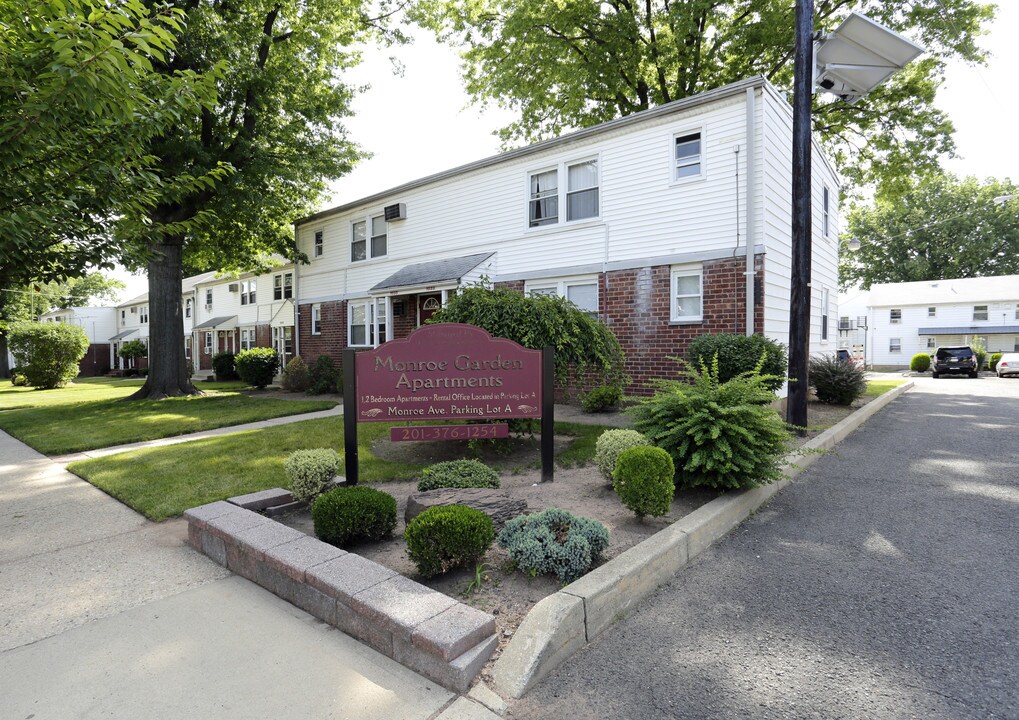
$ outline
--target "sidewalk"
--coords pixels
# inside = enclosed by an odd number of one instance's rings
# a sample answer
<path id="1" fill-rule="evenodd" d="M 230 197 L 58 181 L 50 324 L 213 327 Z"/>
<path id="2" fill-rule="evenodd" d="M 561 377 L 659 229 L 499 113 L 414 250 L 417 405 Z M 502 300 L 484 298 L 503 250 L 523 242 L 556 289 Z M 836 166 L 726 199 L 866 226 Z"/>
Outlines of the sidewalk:
<path id="1" fill-rule="evenodd" d="M 296 717 L 360 720 L 490 720 L 497 717 L 477 703 L 456 696 L 252 584 L 233 575 L 184 544 L 186 525 L 179 520 L 153 524 L 0 430 L 0 687 L 4 688 L 2 717 L 94 718 L 187 717 L 242 719 Z"/>

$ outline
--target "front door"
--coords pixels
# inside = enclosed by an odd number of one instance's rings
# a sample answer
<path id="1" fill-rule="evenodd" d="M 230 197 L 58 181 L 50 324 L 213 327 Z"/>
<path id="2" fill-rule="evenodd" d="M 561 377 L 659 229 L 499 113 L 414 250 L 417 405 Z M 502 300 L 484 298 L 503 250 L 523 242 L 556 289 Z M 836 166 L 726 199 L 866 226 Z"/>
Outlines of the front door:
<path id="1" fill-rule="evenodd" d="M 418 295 L 419 311 L 418 326 L 424 325 L 432 316 L 437 310 L 441 309 L 441 294 L 431 294 L 427 295 Z"/>
<path id="2" fill-rule="evenodd" d="M 294 350 L 293 335 L 294 326 L 288 326 L 284 327 L 272 327 L 273 339 L 273 346 L 279 357 L 281 369 L 285 368 L 290 359 L 292 359 Z"/>

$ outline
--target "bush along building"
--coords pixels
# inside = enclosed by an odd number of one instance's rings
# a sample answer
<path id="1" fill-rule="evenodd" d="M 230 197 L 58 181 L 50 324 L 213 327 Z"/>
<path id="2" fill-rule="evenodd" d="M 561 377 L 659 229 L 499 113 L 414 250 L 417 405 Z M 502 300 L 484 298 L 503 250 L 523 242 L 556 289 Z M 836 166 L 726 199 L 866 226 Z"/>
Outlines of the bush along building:
<path id="1" fill-rule="evenodd" d="M 296 223 L 297 245 L 311 263 L 296 267 L 297 352 L 306 358 L 326 354 L 339 361 L 344 347 L 369 347 L 404 336 L 423 323 L 458 289 L 483 279 L 522 292 L 560 294 L 605 321 L 618 337 L 626 353 L 631 392 L 639 392 L 650 378 L 676 374 L 670 356 L 682 355 L 692 337 L 714 332 L 759 333 L 788 343 L 790 277 L 791 109 L 781 93 L 764 79 L 757 77 L 431 176 L 312 215 Z M 839 179 L 815 142 L 813 157 L 813 256 L 811 352 L 834 351 Z"/>
<path id="2" fill-rule="evenodd" d="M 39 322 L 60 322 L 81 327 L 89 338 L 89 347 L 85 355 L 79 362 L 79 377 L 91 377 L 105 375 L 112 366 L 111 347 L 108 339 L 116 330 L 116 310 L 111 307 L 83 307 L 79 306 L 52 310 L 39 316 Z"/>

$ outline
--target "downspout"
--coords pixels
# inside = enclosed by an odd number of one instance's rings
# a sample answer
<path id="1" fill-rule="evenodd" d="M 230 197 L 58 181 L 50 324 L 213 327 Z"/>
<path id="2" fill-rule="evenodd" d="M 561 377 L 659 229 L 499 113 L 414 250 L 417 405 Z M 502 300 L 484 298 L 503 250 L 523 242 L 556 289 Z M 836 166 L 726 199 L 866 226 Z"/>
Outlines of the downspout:
<path id="1" fill-rule="evenodd" d="M 755 229 L 754 204 L 755 194 L 755 163 L 756 107 L 755 88 L 750 87 L 746 91 L 746 209 L 745 213 L 746 221 L 746 264 L 745 271 L 746 293 L 746 336 L 753 336 L 755 329 L 755 258 L 754 251 L 756 234 Z"/>
<path id="2" fill-rule="evenodd" d="M 299 251 L 298 230 L 296 224 L 294 227 L 294 254 L 293 258 L 294 270 L 294 292 L 293 296 L 294 316 L 294 349 L 295 357 L 300 357 L 300 324 L 299 317 L 300 313 L 299 308 L 299 282 L 298 284 Z"/>

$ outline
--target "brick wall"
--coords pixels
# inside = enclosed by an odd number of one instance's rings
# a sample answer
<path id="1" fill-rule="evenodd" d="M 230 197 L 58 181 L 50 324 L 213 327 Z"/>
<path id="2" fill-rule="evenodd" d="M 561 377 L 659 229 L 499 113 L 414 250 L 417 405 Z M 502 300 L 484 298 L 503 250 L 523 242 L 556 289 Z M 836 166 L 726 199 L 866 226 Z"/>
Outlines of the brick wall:
<path id="1" fill-rule="evenodd" d="M 393 302 L 403 302 L 404 306 L 404 311 L 402 316 L 393 318 L 393 335 L 394 339 L 398 339 L 406 337 L 417 327 L 418 305 L 418 300 L 417 296 L 399 296 L 393 298 Z"/>
<path id="2" fill-rule="evenodd" d="M 79 376 L 84 377 L 88 377 L 104 375 L 110 370 L 110 345 L 106 343 L 90 344 L 85 356 L 79 361 Z"/>
<path id="3" fill-rule="evenodd" d="M 299 305 L 298 330 L 300 341 L 300 356 L 310 367 L 320 355 L 329 355 L 339 367 L 342 362 L 342 352 L 346 345 L 347 335 L 347 303 L 343 301 L 321 302 L 321 335 L 311 335 L 311 304 Z"/>
<path id="4" fill-rule="evenodd" d="M 270 325 L 265 324 L 255 326 L 255 345 L 258 347 L 272 347 L 272 329 Z"/>

